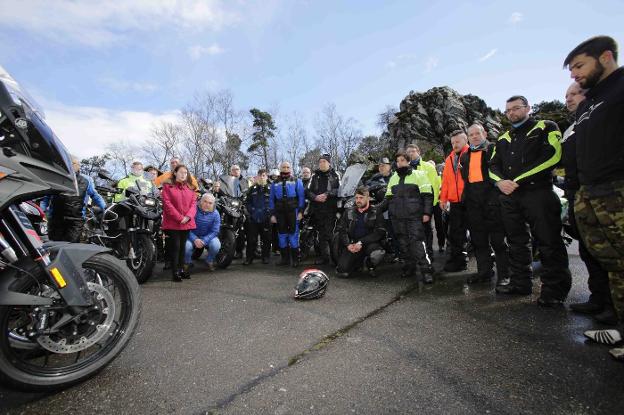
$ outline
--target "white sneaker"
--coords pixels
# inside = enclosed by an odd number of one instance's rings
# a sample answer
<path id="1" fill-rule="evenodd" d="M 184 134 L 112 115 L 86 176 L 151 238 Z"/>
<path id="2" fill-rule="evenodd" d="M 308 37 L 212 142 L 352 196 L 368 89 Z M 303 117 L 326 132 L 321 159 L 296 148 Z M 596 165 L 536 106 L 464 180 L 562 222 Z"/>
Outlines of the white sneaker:
<path id="1" fill-rule="evenodd" d="M 610 354 L 617 360 L 624 361 L 624 347 L 619 347 L 621 348 L 614 348 L 609 351 Z"/>
<path id="2" fill-rule="evenodd" d="M 612 329 L 607 330 L 593 330 L 585 331 L 584 334 L 586 337 L 598 343 L 609 345 L 613 345 L 621 341 L 622 337 L 619 331 Z"/>

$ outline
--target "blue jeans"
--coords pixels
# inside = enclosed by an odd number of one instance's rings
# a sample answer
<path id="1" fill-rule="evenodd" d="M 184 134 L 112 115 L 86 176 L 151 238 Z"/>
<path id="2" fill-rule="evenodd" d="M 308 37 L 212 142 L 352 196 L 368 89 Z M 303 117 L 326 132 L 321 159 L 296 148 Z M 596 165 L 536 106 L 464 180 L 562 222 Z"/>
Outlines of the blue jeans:
<path id="1" fill-rule="evenodd" d="M 207 247 L 208 253 L 205 260 L 207 262 L 214 262 L 215 258 L 221 247 L 221 244 L 217 236 L 209 242 L 207 246 L 200 249 L 202 250 Z M 188 239 L 185 246 L 185 263 L 188 264 L 192 262 L 192 255 L 194 250 L 196 249 L 193 243 Z"/>

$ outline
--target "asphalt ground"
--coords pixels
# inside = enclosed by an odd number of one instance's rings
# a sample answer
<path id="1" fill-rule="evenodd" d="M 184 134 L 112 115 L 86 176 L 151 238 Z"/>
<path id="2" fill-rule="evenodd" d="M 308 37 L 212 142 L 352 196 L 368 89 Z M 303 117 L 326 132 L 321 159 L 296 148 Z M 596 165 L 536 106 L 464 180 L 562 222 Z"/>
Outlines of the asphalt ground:
<path id="1" fill-rule="evenodd" d="M 363 275 L 352 279 L 336 279 L 329 267 L 330 285 L 324 298 L 311 301 L 293 301 L 292 294 L 300 270 L 256 263 L 247 267 L 237 261 L 227 269 L 209 273 L 199 261 L 191 280 L 173 284 L 162 271 L 142 286 L 143 302 L 142 324 L 130 344 L 115 361 L 95 377 L 75 387 L 52 394 L 23 393 L 0 388 L 0 412 L 32 414 L 220 413 L 231 414 L 335 414 L 354 413 L 373 414 L 402 413 L 479 414 L 624 414 L 624 365 L 610 357 L 607 347 L 587 342 L 582 331 L 598 327 L 589 317 L 576 315 L 564 308 L 546 309 L 537 306 L 538 279 L 532 296 L 506 297 L 494 294 L 494 284 L 465 285 L 466 272 L 439 276 L 431 287 L 401 278 L 398 264 L 386 264 L 379 269 L 377 279 Z M 567 303 L 586 300 L 586 271 L 573 246 L 569 250 L 574 283 Z M 436 254 L 438 270 L 444 258 Z M 468 272 L 474 271 L 473 259 Z"/>

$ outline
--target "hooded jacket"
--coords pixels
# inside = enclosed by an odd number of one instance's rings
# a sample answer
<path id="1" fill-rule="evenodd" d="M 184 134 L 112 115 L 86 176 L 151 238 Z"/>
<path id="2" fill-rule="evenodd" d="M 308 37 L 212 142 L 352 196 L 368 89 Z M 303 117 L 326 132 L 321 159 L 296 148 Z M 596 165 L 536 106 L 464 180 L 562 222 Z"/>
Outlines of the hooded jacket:
<path id="1" fill-rule="evenodd" d="M 391 218 L 402 219 L 416 219 L 421 220 L 423 215 L 431 216 L 433 209 L 433 195 L 432 186 L 427 176 L 423 171 L 415 170 L 409 167 L 399 168 L 395 171 L 390 179 L 386 193 L 386 197 L 389 201 L 388 206 L 388 211 Z"/>

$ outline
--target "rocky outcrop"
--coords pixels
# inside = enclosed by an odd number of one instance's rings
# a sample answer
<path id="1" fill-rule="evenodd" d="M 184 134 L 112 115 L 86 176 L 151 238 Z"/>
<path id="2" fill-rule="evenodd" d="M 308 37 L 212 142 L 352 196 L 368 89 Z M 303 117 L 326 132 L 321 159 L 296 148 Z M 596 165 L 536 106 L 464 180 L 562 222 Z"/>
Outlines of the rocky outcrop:
<path id="1" fill-rule="evenodd" d="M 452 131 L 459 129 L 466 130 L 473 122 L 480 122 L 485 128 L 491 141 L 495 141 L 501 131 L 501 114 L 488 107 L 484 101 L 475 95 L 461 95 L 454 90 L 446 86 L 433 88 L 423 93 L 410 92 L 403 100 L 400 105 L 400 111 L 388 121 L 388 136 L 390 147 L 396 150 L 403 148 L 410 143 L 416 143 L 420 146 L 423 153 L 427 153 L 431 156 L 437 155 L 442 156 L 451 150 L 449 135 Z"/>

